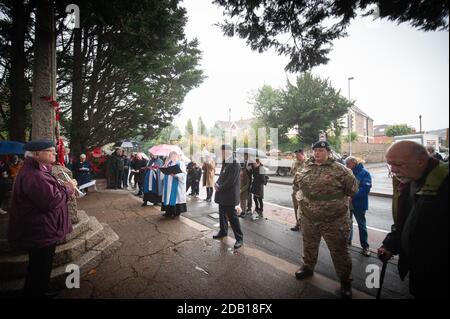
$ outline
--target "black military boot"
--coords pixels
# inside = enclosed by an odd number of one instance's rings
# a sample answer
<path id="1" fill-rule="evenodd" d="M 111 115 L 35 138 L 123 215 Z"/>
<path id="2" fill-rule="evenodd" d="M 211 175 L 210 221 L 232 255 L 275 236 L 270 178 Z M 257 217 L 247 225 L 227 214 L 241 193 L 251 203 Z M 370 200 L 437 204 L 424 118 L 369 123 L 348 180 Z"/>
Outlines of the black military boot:
<path id="1" fill-rule="evenodd" d="M 314 273 L 313 270 L 311 270 L 307 268 L 301 268 L 295 272 L 295 275 L 298 280 L 302 280 L 307 278 L 313 276 Z"/>
<path id="2" fill-rule="evenodd" d="M 341 297 L 344 299 L 351 299 L 352 297 L 352 291 L 351 282 L 349 281 L 344 281 L 346 282 L 341 282 Z"/>

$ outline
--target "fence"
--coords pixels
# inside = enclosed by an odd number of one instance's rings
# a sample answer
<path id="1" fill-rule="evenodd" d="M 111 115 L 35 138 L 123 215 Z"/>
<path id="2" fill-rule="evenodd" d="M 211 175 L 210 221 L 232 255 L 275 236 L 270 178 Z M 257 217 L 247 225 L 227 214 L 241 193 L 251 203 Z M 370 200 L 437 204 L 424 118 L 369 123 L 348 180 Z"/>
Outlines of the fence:
<path id="1" fill-rule="evenodd" d="M 351 144 L 352 150 L 352 156 L 358 157 L 362 159 L 367 163 L 376 163 L 385 161 L 385 155 L 388 148 L 391 144 L 386 144 L 364 143 L 355 142 Z M 345 152 L 349 153 L 349 147 L 348 143 L 343 143 L 341 149 L 342 153 Z"/>

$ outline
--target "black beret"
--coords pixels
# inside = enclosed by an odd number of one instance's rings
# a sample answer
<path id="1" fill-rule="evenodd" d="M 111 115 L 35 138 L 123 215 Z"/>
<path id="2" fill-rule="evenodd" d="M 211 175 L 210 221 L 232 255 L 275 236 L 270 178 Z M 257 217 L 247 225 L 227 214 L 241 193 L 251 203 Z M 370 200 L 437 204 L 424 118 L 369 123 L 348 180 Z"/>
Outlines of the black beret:
<path id="1" fill-rule="evenodd" d="M 45 139 L 37 139 L 39 140 L 35 140 L 28 142 L 29 143 L 25 144 L 24 149 L 26 151 L 39 151 L 47 149 L 53 147 L 55 147 L 55 143 L 51 140 Z"/>
<path id="2" fill-rule="evenodd" d="M 228 144 L 224 144 L 222 145 L 221 146 L 221 150 L 227 150 L 231 151 L 234 149 Z"/>
<path id="3" fill-rule="evenodd" d="M 330 146 L 328 142 L 326 141 L 319 141 L 315 143 L 314 144 L 312 148 L 312 149 L 319 148 L 327 148 L 325 149 L 330 150 Z"/>
<path id="4" fill-rule="evenodd" d="M 304 153 L 303 149 L 298 149 L 293 152 L 295 153 Z"/>

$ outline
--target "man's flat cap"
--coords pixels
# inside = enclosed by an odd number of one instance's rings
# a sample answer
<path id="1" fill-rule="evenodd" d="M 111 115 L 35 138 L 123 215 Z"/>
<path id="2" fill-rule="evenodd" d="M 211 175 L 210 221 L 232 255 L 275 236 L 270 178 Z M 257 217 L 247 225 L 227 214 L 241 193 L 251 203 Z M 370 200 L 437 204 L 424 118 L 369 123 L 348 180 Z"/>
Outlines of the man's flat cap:
<path id="1" fill-rule="evenodd" d="M 293 152 L 295 153 L 304 153 L 303 149 L 298 149 Z"/>
<path id="2" fill-rule="evenodd" d="M 312 148 L 312 149 L 321 148 L 327 148 L 325 149 L 330 150 L 330 146 L 328 142 L 326 141 L 319 141 L 315 143 L 314 144 Z"/>
<path id="3" fill-rule="evenodd" d="M 39 151 L 47 149 L 53 147 L 55 147 L 55 143 L 51 140 L 45 139 L 37 139 L 39 140 L 35 140 L 28 142 L 29 143 L 25 144 L 24 149 L 26 151 Z"/>

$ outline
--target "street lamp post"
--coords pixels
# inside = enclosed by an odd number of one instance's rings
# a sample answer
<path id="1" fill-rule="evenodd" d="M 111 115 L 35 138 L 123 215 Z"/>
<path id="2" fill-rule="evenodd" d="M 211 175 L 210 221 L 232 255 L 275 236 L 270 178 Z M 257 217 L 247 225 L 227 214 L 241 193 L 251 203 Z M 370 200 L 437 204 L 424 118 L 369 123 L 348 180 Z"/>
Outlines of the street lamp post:
<path id="1" fill-rule="evenodd" d="M 422 115 L 419 115 L 419 123 L 420 133 L 422 133 Z"/>
<path id="2" fill-rule="evenodd" d="M 349 149 L 349 156 L 353 155 L 352 154 L 352 143 L 351 139 L 352 127 L 352 117 L 351 112 L 349 109 L 348 120 L 348 131 Z M 350 81 L 354 79 L 354 77 L 349 77 L 348 80 L 348 98 L 350 102 Z"/>

